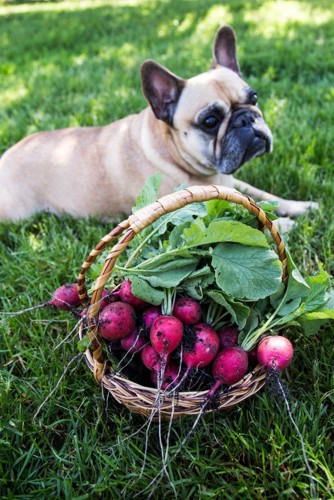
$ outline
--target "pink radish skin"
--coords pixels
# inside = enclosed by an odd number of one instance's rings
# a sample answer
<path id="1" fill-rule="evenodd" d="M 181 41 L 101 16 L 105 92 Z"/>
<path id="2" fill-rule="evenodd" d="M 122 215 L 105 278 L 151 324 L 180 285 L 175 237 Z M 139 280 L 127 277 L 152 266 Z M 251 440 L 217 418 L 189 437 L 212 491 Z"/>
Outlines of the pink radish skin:
<path id="1" fill-rule="evenodd" d="M 111 293 L 104 289 L 103 289 L 102 293 L 100 309 L 102 310 L 105 307 L 110 303 L 112 302 L 110 294 Z"/>
<path id="2" fill-rule="evenodd" d="M 180 343 L 182 339 L 183 333 L 183 325 L 181 321 L 175 317 L 166 315 L 162 315 L 155 319 L 152 325 L 150 332 L 150 340 L 153 348 L 161 355 L 164 360 L 166 355 L 170 353 L 176 349 Z"/>
<path id="3" fill-rule="evenodd" d="M 132 334 L 135 329 L 136 316 L 134 310 L 131 305 L 120 302 L 115 302 L 106 306 L 101 312 L 99 318 L 99 331 L 102 337 L 108 340 L 117 340 Z"/>
<path id="4" fill-rule="evenodd" d="M 217 331 L 220 341 L 220 347 L 221 349 L 235 346 L 237 343 L 239 332 L 236 328 L 231 327 L 227 327 Z"/>
<path id="5" fill-rule="evenodd" d="M 294 352 L 293 347 L 291 343 L 287 338 L 282 336 L 277 335 L 275 336 L 270 336 L 266 337 L 260 341 L 257 350 L 257 356 L 259 364 L 268 368 L 273 368 L 281 371 L 285 368 L 290 364 L 293 357 Z"/>
<path id="6" fill-rule="evenodd" d="M 216 332 L 208 325 L 204 323 L 199 323 L 188 328 L 191 328 L 191 334 L 195 335 L 194 343 L 190 337 L 191 347 L 190 349 L 186 344 L 187 338 L 185 342 L 183 356 L 183 361 L 186 366 L 186 370 L 177 386 L 181 386 L 188 376 L 192 368 L 193 369 L 202 368 L 208 365 L 213 361 L 217 354 L 219 349 L 219 338 Z"/>
<path id="7" fill-rule="evenodd" d="M 213 364 L 212 371 L 214 378 L 219 380 L 222 384 L 229 385 L 236 383 L 246 375 L 248 368 L 248 355 L 241 347 L 237 346 L 238 347 L 231 347 L 223 349 L 217 356 Z"/>
<path id="8" fill-rule="evenodd" d="M 161 316 L 161 308 L 157 306 L 151 306 L 144 310 L 143 315 L 143 320 L 144 326 L 148 331 L 151 328 L 154 321 L 157 317 Z"/>
<path id="9" fill-rule="evenodd" d="M 58 308 L 65 310 L 69 310 L 73 308 L 77 308 L 81 303 L 78 292 L 78 287 L 76 283 L 71 284 L 66 284 L 61 286 L 55 291 L 51 300 L 49 303 L 50 304 Z"/>
<path id="10" fill-rule="evenodd" d="M 102 294 L 101 300 L 101 304 L 100 309 L 102 310 L 105 306 L 109 304 L 120 300 L 119 290 L 114 291 L 110 290 L 103 289 Z"/>
<path id="11" fill-rule="evenodd" d="M 109 304 L 114 301 L 113 297 L 112 292 L 103 289 L 102 294 L 100 305 L 100 311 L 106 307 Z M 80 313 L 80 317 L 86 317 L 89 307 L 85 307 Z"/>
<path id="12" fill-rule="evenodd" d="M 165 368 L 163 380 L 160 388 L 164 390 L 173 388 L 177 383 L 180 376 L 180 372 L 179 368 L 176 364 L 172 363 L 171 364 L 167 364 Z M 156 371 L 151 371 L 151 380 L 155 387 L 159 386 L 158 385 L 158 372 Z"/>
<path id="13" fill-rule="evenodd" d="M 246 374 L 248 370 L 248 355 L 240 346 L 226 348 L 219 352 L 213 364 L 212 373 L 216 381 L 207 396 L 209 398 L 213 396 L 218 388 L 223 384 L 226 385 L 231 385 L 236 383 L 242 379 Z"/>
<path id="14" fill-rule="evenodd" d="M 84 309 L 80 311 L 80 316 L 81 318 L 85 318 L 87 315 L 88 311 L 88 307 L 84 308 Z"/>
<path id="15" fill-rule="evenodd" d="M 147 345 L 142 349 L 141 354 L 141 359 L 145 367 L 152 371 L 160 372 L 161 364 L 161 356 L 155 351 L 151 345 Z"/>
<path id="16" fill-rule="evenodd" d="M 200 304 L 195 300 L 191 298 L 185 297 L 187 298 L 180 298 L 176 299 L 173 310 L 172 314 L 185 324 L 190 325 L 196 324 L 200 321 L 201 317 L 201 311 Z"/>
<path id="17" fill-rule="evenodd" d="M 137 329 L 136 328 L 129 336 L 125 337 L 120 340 L 120 344 L 121 346 L 127 353 L 132 354 L 139 352 L 144 346 L 146 343 L 145 339 L 138 333 Z"/>
<path id="18" fill-rule="evenodd" d="M 148 304 L 144 301 L 133 294 L 132 289 L 131 282 L 128 280 L 124 280 L 121 284 L 119 291 L 119 295 L 122 302 L 129 304 L 135 309 L 141 309 L 146 308 Z"/>
<path id="19" fill-rule="evenodd" d="M 202 368 L 210 364 L 217 355 L 219 348 L 219 338 L 216 332 L 208 325 L 204 323 L 199 323 L 193 326 L 193 329 L 196 336 L 196 339 L 192 348 L 190 351 L 185 350 L 183 354 L 183 360 L 187 367 L 187 369 L 196 368 Z"/>

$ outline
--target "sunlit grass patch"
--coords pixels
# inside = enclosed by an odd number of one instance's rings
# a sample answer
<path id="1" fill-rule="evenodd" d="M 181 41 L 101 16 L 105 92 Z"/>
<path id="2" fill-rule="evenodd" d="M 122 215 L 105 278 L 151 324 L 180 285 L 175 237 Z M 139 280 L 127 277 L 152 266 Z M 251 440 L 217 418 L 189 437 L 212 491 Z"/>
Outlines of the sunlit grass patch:
<path id="1" fill-rule="evenodd" d="M 331 9 L 321 4 L 316 4 L 312 2 L 289 0 L 279 0 L 266 2 L 258 8 L 250 9 L 245 16 L 245 20 L 249 22 L 254 22 L 258 25 L 256 31 L 269 39 L 279 31 L 285 35 L 289 39 L 295 38 L 296 34 L 293 26 L 308 25 L 316 27 L 331 21 L 333 14 Z"/>

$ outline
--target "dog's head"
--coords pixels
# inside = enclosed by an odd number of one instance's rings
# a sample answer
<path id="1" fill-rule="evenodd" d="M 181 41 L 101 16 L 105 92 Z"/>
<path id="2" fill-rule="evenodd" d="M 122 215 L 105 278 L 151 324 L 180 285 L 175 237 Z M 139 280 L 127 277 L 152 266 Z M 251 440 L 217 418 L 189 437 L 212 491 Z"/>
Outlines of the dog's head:
<path id="1" fill-rule="evenodd" d="M 272 135 L 263 118 L 257 103 L 257 93 L 242 79 L 236 54 L 236 40 L 234 32 L 230 27 L 224 26 L 217 31 L 213 47 L 213 62 L 210 70 L 188 80 L 180 78 L 162 66 L 153 61 L 146 61 L 142 64 L 141 71 L 143 93 L 148 101 L 157 119 L 161 120 L 168 125 L 171 139 L 187 167 L 206 176 L 218 172 L 230 175 L 243 164 L 253 158 L 272 150 Z"/>

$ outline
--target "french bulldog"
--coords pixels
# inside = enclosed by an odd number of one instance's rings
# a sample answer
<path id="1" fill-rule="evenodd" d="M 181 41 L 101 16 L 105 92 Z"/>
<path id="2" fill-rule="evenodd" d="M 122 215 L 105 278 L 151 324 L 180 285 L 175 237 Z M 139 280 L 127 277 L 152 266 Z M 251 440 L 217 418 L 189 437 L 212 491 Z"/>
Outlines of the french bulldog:
<path id="1" fill-rule="evenodd" d="M 139 113 L 128 116 L 105 126 L 70 128 L 40 132 L 25 138 L 8 150 L 0 159 L 0 221 L 16 221 L 41 211 L 48 211 L 58 214 L 67 213 L 75 217 L 128 215 L 146 178 L 160 171 L 163 175 L 161 195 L 172 193 L 178 185 L 218 184 L 237 189 L 259 200 L 275 200 L 279 202 L 278 215 L 295 217 L 317 205 L 311 202 L 285 200 L 236 179 L 232 174 L 243 164 L 272 150 L 272 135 L 258 106 L 257 93 L 242 78 L 236 54 L 236 35 L 230 26 L 221 26 L 214 39 L 212 65 L 208 71 L 186 80 L 177 76 L 156 62 L 147 59 L 141 66 L 142 89 L 149 106 Z"/>

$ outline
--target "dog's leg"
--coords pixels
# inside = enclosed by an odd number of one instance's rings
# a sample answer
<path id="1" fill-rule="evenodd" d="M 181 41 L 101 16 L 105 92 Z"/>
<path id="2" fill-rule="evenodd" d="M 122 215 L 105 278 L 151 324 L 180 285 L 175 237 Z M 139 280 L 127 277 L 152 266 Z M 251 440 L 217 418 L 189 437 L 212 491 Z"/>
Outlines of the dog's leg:
<path id="1" fill-rule="evenodd" d="M 233 178 L 229 180 L 229 186 L 238 190 L 250 196 L 259 201 L 263 200 L 266 201 L 277 201 L 279 204 L 277 211 L 278 215 L 282 216 L 286 216 L 295 218 L 311 209 L 318 210 L 318 203 L 314 202 L 304 201 L 287 200 L 276 196 L 272 194 L 257 188 L 243 181 L 236 179 L 232 176 L 229 176 Z"/>
<path id="2" fill-rule="evenodd" d="M 274 224 L 281 234 L 284 234 L 290 232 L 295 224 L 295 220 L 292 219 L 288 217 L 278 217 L 277 219 L 273 221 Z"/>

